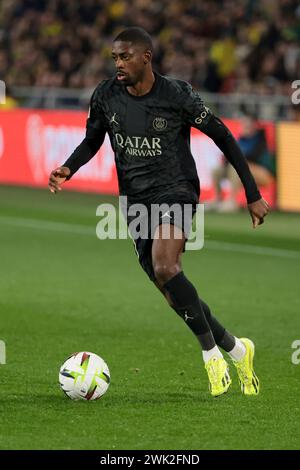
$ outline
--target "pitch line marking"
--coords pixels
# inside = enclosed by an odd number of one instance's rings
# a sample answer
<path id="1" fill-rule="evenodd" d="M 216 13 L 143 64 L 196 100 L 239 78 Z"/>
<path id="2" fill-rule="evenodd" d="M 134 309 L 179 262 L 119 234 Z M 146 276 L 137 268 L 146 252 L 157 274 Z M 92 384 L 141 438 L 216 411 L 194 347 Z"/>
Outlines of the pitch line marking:
<path id="1" fill-rule="evenodd" d="M 58 222 L 40 219 L 24 218 L 5 216 L 0 216 L 0 223 L 5 225 L 25 228 L 37 230 L 59 232 L 80 235 L 89 235 L 96 236 L 95 228 L 81 224 L 77 224 Z M 210 240 L 206 240 L 203 246 L 211 250 L 215 250 L 233 252 L 238 252 L 247 254 L 266 255 L 276 257 L 298 260 L 300 259 L 300 251 L 280 249 L 272 247 L 252 245 Z"/>

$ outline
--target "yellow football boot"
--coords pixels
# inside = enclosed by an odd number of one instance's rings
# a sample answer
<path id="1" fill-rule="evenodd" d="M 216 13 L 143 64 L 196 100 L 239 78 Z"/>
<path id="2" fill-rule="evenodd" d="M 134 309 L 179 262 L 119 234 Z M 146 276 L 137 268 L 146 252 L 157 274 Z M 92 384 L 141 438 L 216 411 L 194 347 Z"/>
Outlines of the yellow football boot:
<path id="1" fill-rule="evenodd" d="M 222 358 L 214 356 L 205 364 L 205 368 L 208 374 L 209 382 L 209 389 L 212 396 L 216 397 L 221 395 L 227 392 L 229 387 L 231 384 L 231 379 L 229 373 L 229 368 L 227 362 Z"/>
<path id="2" fill-rule="evenodd" d="M 255 350 L 254 343 L 250 339 L 246 338 L 240 338 L 240 340 L 244 345 L 246 349 L 245 357 L 239 361 L 232 360 L 237 370 L 238 375 L 242 393 L 246 395 L 259 395 L 259 381 L 254 371 L 253 365 L 253 361 Z"/>

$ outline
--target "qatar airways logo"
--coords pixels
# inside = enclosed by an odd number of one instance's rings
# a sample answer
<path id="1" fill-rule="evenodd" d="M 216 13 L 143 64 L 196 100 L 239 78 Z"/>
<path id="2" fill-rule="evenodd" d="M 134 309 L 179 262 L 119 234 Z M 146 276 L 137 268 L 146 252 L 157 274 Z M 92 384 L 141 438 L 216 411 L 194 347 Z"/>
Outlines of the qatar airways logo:
<path id="1" fill-rule="evenodd" d="M 119 133 L 115 134 L 116 141 L 118 146 L 125 150 L 125 153 L 132 156 L 140 156 L 147 157 L 158 156 L 162 154 L 160 138 L 156 137 L 149 138 L 145 137 L 137 136 L 125 137 Z"/>

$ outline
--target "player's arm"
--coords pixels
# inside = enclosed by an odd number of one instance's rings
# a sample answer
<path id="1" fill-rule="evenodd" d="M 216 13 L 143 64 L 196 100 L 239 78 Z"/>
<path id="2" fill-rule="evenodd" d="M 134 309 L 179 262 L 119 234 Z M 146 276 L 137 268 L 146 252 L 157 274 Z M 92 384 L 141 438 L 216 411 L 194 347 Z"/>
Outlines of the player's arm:
<path id="1" fill-rule="evenodd" d="M 220 149 L 226 158 L 233 166 L 237 172 L 241 180 L 244 187 L 249 210 L 253 223 L 254 228 L 263 223 L 269 209 L 268 203 L 262 198 L 247 162 L 238 144 L 228 128 L 221 120 L 211 113 L 209 109 L 205 107 L 199 95 L 190 88 L 186 97 L 184 107 L 185 120 L 193 127 L 198 129 L 211 138 Z"/>
<path id="2" fill-rule="evenodd" d="M 78 170 L 82 166 L 88 162 L 98 151 L 103 143 L 106 134 L 105 119 L 99 104 L 97 94 L 97 88 L 92 96 L 90 106 L 89 116 L 87 120 L 85 137 L 82 141 L 63 165 L 53 170 L 50 175 L 49 180 L 49 187 L 51 192 L 55 193 L 61 189 L 61 184 L 70 179 Z"/>
<path id="3" fill-rule="evenodd" d="M 212 139 L 222 152 L 227 159 L 233 166 L 237 172 L 241 180 L 244 187 L 248 205 L 248 209 L 252 219 L 254 229 L 255 228 L 264 222 L 264 218 L 267 214 L 269 209 L 268 203 L 262 198 L 252 174 L 249 168 L 247 161 L 242 152 L 237 142 L 229 130 L 221 120 L 212 114 L 206 125 L 201 130 Z"/>

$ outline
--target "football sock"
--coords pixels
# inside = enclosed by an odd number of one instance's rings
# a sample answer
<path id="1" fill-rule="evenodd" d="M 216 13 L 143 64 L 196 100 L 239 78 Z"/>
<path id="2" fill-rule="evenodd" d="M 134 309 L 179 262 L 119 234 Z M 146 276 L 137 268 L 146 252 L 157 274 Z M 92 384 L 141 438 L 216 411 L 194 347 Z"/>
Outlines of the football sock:
<path id="1" fill-rule="evenodd" d="M 215 347 L 207 351 L 203 350 L 202 353 L 205 364 L 213 357 L 223 358 L 223 356 L 218 347 L 216 345 Z"/>
<path id="2" fill-rule="evenodd" d="M 217 341 L 218 346 L 220 347 L 227 352 L 230 352 L 234 347 L 236 343 L 236 338 L 230 333 L 226 330 L 225 329 L 222 339 Z"/>
<path id="3" fill-rule="evenodd" d="M 180 272 L 164 284 L 163 288 L 167 291 L 172 301 L 174 310 L 181 316 L 189 327 L 197 337 L 203 350 L 208 351 L 214 348 L 217 345 L 215 341 L 198 296 L 196 289 L 192 284 L 185 276 L 183 272 Z"/>
<path id="4" fill-rule="evenodd" d="M 207 320 L 209 324 L 215 340 L 217 345 L 223 349 L 227 352 L 231 351 L 234 347 L 236 343 L 235 337 L 227 331 L 211 313 L 210 309 L 206 303 L 202 299 L 198 298 L 201 304 Z"/>
<path id="5" fill-rule="evenodd" d="M 215 339 L 216 343 L 222 339 L 224 335 L 225 329 L 216 319 L 211 313 L 210 309 L 206 303 L 200 298 L 199 297 L 199 301 L 201 305 L 207 320 L 210 326 L 210 328 L 212 332 Z"/>
<path id="6" fill-rule="evenodd" d="M 235 341 L 235 344 L 232 350 L 231 349 L 228 353 L 232 359 L 236 361 L 240 361 L 244 357 L 246 353 L 246 349 L 245 346 L 239 338 L 234 337 Z"/>

